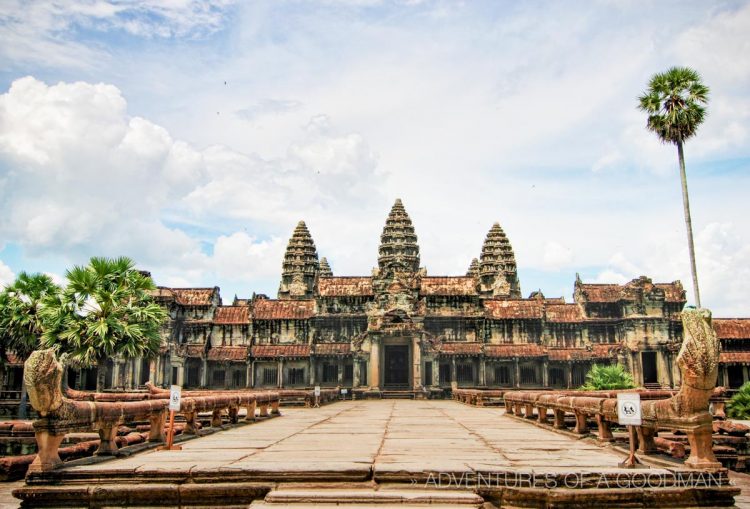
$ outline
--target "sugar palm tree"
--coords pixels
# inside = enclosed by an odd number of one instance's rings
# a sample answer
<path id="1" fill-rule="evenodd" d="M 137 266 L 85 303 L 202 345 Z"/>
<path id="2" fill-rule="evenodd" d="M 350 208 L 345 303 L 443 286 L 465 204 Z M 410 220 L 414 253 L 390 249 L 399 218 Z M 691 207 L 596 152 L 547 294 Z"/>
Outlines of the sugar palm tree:
<path id="1" fill-rule="evenodd" d="M 708 102 L 709 88 L 703 84 L 700 76 L 695 70 L 684 67 L 673 67 L 663 73 L 654 75 L 649 82 L 648 89 L 639 99 L 639 107 L 648 114 L 647 128 L 655 133 L 663 143 L 670 143 L 677 146 L 681 181 L 684 212 L 687 234 L 695 301 L 697 307 L 701 306 L 698 282 L 685 167 L 683 146 L 685 141 L 696 134 L 697 128 L 704 120 L 706 113 L 705 106 Z"/>
<path id="2" fill-rule="evenodd" d="M 47 322 L 41 342 L 48 347 L 53 347 L 69 355 L 70 359 L 84 366 L 97 366 L 97 392 L 104 389 L 106 373 L 106 361 L 117 356 L 128 358 L 151 356 L 157 352 L 160 342 L 160 329 L 167 317 L 166 310 L 154 302 L 149 292 L 155 288 L 152 279 L 136 270 L 133 261 L 125 257 L 113 259 L 94 257 L 87 266 L 76 266 L 66 272 L 68 285 L 61 294 L 48 300 L 44 312 Z"/>
<path id="3" fill-rule="evenodd" d="M 59 294 L 60 289 L 49 276 L 42 274 L 29 274 L 25 272 L 21 272 L 12 284 L 0 291 L 0 362 L 3 371 L 8 361 L 8 357 L 11 352 L 18 358 L 23 359 L 38 347 L 44 327 L 42 309 L 45 300 Z M 25 418 L 26 388 L 22 381 L 21 389 L 22 391 L 19 418 Z"/>

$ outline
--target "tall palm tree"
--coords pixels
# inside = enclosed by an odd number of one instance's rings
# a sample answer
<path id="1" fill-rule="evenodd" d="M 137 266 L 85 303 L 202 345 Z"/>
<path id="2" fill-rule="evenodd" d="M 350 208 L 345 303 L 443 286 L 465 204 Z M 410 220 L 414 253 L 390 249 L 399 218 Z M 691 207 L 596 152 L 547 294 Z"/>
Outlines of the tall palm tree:
<path id="1" fill-rule="evenodd" d="M 76 266 L 66 272 L 68 283 L 65 289 L 58 297 L 49 299 L 44 311 L 47 323 L 42 339 L 43 344 L 69 354 L 70 358 L 83 366 L 97 366 L 97 392 L 104 389 L 106 373 L 106 361 L 117 356 L 131 358 L 154 355 L 160 346 L 160 327 L 167 318 L 166 310 L 154 302 L 150 293 L 155 287 L 151 278 L 135 270 L 134 262 L 125 256 L 113 259 L 94 257 L 87 266 Z"/>
<path id="2" fill-rule="evenodd" d="M 703 84 L 700 76 L 695 70 L 685 67 L 673 67 L 663 73 L 654 75 L 649 82 L 648 89 L 639 99 L 639 107 L 648 114 L 647 128 L 655 133 L 663 143 L 671 143 L 677 145 L 684 211 L 687 234 L 695 301 L 697 307 L 701 307 L 696 265 L 683 147 L 685 141 L 696 134 L 697 128 L 704 120 L 706 113 L 705 106 L 708 102 L 709 88 Z"/>
<path id="3" fill-rule="evenodd" d="M 25 272 L 21 272 L 12 284 L 0 291 L 0 362 L 3 370 L 8 361 L 8 357 L 11 352 L 18 358 L 25 358 L 38 347 L 44 327 L 42 310 L 45 300 L 59 294 L 60 289 L 49 276 L 42 274 L 29 274 Z M 19 418 L 25 418 L 26 410 L 26 388 L 22 381 L 21 389 L 22 391 Z"/>

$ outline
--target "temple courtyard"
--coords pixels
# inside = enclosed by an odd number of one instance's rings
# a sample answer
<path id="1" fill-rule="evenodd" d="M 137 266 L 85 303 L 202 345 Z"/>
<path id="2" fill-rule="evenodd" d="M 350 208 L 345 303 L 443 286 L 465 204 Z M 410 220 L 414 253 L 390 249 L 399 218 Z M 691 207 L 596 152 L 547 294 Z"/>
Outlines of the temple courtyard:
<path id="1" fill-rule="evenodd" d="M 625 456 L 618 450 L 566 434 L 544 429 L 505 414 L 504 409 L 471 407 L 447 400 L 370 400 L 339 402 L 319 408 L 284 408 L 282 417 L 233 428 L 183 442 L 180 451 L 146 451 L 129 456 L 86 465 L 68 466 L 50 476 L 32 479 L 26 490 L 53 495 L 60 504 L 103 505 L 140 505 L 147 500 L 169 506 L 201 505 L 210 499 L 213 505 L 295 507 L 326 503 L 389 504 L 478 507 L 487 499 L 502 507 L 534 507 L 546 497 L 570 497 L 573 492 L 586 496 L 588 506 L 597 507 L 627 491 L 637 504 L 648 486 L 663 494 L 686 491 L 673 485 L 676 472 L 685 471 L 680 464 L 653 464 L 646 469 L 632 470 L 617 468 Z M 524 499 L 532 505 L 520 505 Z M 716 490 L 732 489 L 725 485 Z"/>

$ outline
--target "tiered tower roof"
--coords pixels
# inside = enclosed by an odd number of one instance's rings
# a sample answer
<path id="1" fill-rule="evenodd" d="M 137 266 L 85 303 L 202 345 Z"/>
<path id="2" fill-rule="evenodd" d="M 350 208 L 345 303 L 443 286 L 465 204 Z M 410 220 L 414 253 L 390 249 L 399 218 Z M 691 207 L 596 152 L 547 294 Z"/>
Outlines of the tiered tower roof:
<path id="1" fill-rule="evenodd" d="M 492 279 L 494 281 L 501 277 L 505 279 L 509 285 L 510 297 L 520 297 L 520 290 L 517 278 L 517 268 L 513 250 L 511 245 L 500 224 L 495 222 L 486 237 L 483 246 L 479 266 L 479 275 L 484 280 Z"/>
<path id="2" fill-rule="evenodd" d="M 333 277 L 333 273 L 329 264 L 326 257 L 321 257 L 319 265 L 319 277 Z"/>
<path id="3" fill-rule="evenodd" d="M 477 277 L 479 274 L 479 262 L 477 258 L 473 258 L 467 271 L 466 276 L 473 277 Z"/>
<path id="4" fill-rule="evenodd" d="M 282 268 L 282 277 L 286 276 L 290 277 L 296 274 L 301 274 L 305 276 L 314 276 L 317 272 L 319 268 L 318 256 L 314 242 L 304 221 L 299 221 L 287 246 Z"/>
<path id="5" fill-rule="evenodd" d="M 416 234 L 410 218 L 402 204 L 401 200 L 397 198 L 390 212 L 383 230 L 379 252 L 378 264 L 381 270 L 389 266 L 400 266 L 399 270 L 418 272 L 420 260 Z"/>

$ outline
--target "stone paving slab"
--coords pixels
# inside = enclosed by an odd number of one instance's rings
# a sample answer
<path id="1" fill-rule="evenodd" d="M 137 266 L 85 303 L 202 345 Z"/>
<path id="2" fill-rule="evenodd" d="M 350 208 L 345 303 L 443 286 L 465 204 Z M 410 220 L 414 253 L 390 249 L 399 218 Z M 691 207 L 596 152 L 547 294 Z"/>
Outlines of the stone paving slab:
<path id="1" fill-rule="evenodd" d="M 422 401 L 380 400 L 376 401 L 345 401 L 315 409 L 291 408 L 283 410 L 283 417 L 232 429 L 183 443 L 181 451 L 150 451 L 94 465 L 69 467 L 64 471 L 82 475 L 86 473 L 167 472 L 178 474 L 221 472 L 366 472 L 378 473 L 476 470 L 539 469 L 570 472 L 616 469 L 622 459 L 621 455 L 587 441 L 578 440 L 507 417 L 502 409 L 469 407 L 450 401 Z"/>

